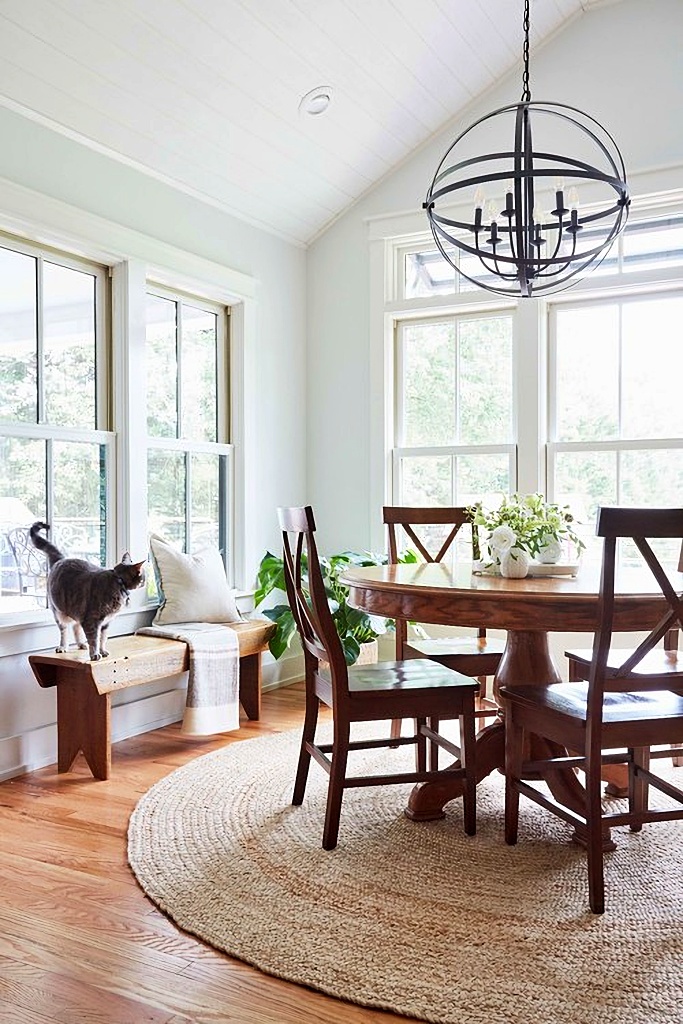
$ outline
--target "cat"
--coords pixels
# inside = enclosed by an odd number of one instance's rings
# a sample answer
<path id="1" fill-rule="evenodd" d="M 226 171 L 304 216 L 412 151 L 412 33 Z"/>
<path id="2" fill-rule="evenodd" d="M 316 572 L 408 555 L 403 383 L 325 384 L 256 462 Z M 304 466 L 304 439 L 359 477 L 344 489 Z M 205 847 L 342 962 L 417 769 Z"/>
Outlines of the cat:
<path id="1" fill-rule="evenodd" d="M 78 648 L 89 651 L 90 660 L 96 661 L 109 655 L 106 645 L 106 637 L 110 621 L 129 600 L 129 592 L 145 583 L 144 562 L 132 563 L 128 553 L 124 554 L 122 561 L 112 569 L 99 568 L 80 558 L 64 556 L 55 545 L 40 534 L 51 528 L 43 522 L 35 522 L 30 528 L 30 535 L 33 545 L 46 554 L 49 566 L 47 585 L 48 602 L 60 631 L 60 642 L 56 653 L 65 653 L 68 648 L 67 633 L 71 625 Z"/>

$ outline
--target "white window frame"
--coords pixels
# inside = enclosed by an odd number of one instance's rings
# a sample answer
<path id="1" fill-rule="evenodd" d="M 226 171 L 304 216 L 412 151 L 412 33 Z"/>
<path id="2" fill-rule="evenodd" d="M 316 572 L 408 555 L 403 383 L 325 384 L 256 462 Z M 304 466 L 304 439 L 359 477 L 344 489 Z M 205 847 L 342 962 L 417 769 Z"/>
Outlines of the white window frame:
<path id="1" fill-rule="evenodd" d="M 146 293 L 174 302 L 180 311 L 184 303 L 216 315 L 217 331 L 216 356 L 216 441 L 193 441 L 185 437 L 165 438 L 147 435 L 147 449 L 174 451 L 185 455 L 186 480 L 185 511 L 187 536 L 189 524 L 191 485 L 191 459 L 186 457 L 193 454 L 207 454 L 224 457 L 226 468 L 223 492 L 220 501 L 220 513 L 222 520 L 219 526 L 220 536 L 225 538 L 225 550 L 223 554 L 228 579 L 233 581 L 235 573 L 234 541 L 235 447 L 230 438 L 231 408 L 230 325 L 230 307 L 196 295 L 148 281 Z M 182 355 L 178 375 L 178 414 L 182 412 Z M 182 336 L 182 318 L 178 324 Z"/>
<path id="2" fill-rule="evenodd" d="M 406 253 L 434 249 L 434 242 L 422 216 L 415 214 L 382 217 L 369 221 L 370 277 L 371 392 L 376 398 L 371 413 L 371 498 L 373 510 L 395 500 L 395 405 L 398 374 L 393 349 L 396 326 L 401 320 L 462 312 L 503 308 L 503 299 L 483 290 L 407 300 L 403 288 L 403 269 Z M 561 449 L 551 433 L 554 400 L 550 338 L 552 309 L 567 302 L 579 304 L 606 296 L 628 296 L 681 287 L 681 267 L 622 271 L 621 238 L 617 240 L 618 265 L 614 272 L 589 276 L 561 295 L 513 301 L 514 399 L 517 452 L 516 488 L 523 492 L 540 491 L 553 501 L 553 474 L 555 453 Z M 641 197 L 633 199 L 630 223 L 683 213 L 683 189 L 673 189 L 659 194 L 647 185 L 651 179 L 643 175 Z M 372 519 L 371 542 L 378 546 L 384 542 L 377 515 Z M 638 447 L 654 449 L 672 445 L 669 438 L 638 443 Z M 620 441 L 618 446 L 628 447 L 630 442 Z M 676 439 L 676 446 L 683 446 L 683 439 Z"/>
<path id="3" fill-rule="evenodd" d="M 393 423 L 392 434 L 394 441 L 391 450 L 391 480 L 390 503 L 397 504 L 401 502 L 402 486 L 402 460 L 411 457 L 445 457 L 451 459 L 451 504 L 458 504 L 456 493 L 456 461 L 458 457 L 473 455 L 507 455 L 509 477 L 516 487 L 517 473 L 517 446 L 514 439 L 516 419 L 513 408 L 511 428 L 512 439 L 508 442 L 483 445 L 469 445 L 457 443 L 451 445 L 429 446 L 406 446 L 401 432 L 404 420 L 403 393 L 400 383 L 403 379 L 404 346 L 404 330 L 407 325 L 425 325 L 453 321 L 456 325 L 460 316 L 470 319 L 510 315 L 511 307 L 506 305 L 493 309 L 475 309 L 426 317 L 397 318 L 394 322 L 394 347 L 395 383 L 393 403 Z M 416 250 L 404 247 L 403 252 Z M 402 253 L 397 257 L 402 261 Z"/>
<path id="4" fill-rule="evenodd" d="M 257 431 L 250 426 L 258 421 L 258 390 L 256 281 L 250 276 L 8 181 L 0 180 L 0 230 L 31 246 L 38 237 L 45 246 L 104 266 L 111 277 L 112 356 L 107 439 L 116 456 L 110 460 L 116 482 L 109 492 L 111 499 L 108 536 L 113 558 L 127 550 L 139 558 L 147 552 L 147 526 L 146 459 L 139 457 L 146 440 L 145 377 L 145 300 L 148 281 L 231 307 L 229 350 L 231 395 L 230 410 L 230 436 L 233 447 L 234 482 L 231 498 L 234 508 L 232 549 L 234 553 L 233 584 L 238 590 L 247 590 L 246 566 L 259 563 L 261 539 L 254 536 L 245 510 L 255 494 L 258 459 Z M 0 615 L 0 657 L 50 647 L 55 624 L 49 611 L 39 609 Z M 128 633 L 148 622 L 151 607 L 140 589 L 131 596 L 130 606 L 116 617 L 116 632 Z"/>
<path id="5" fill-rule="evenodd" d="M 111 428 L 110 377 L 111 333 L 109 269 L 96 260 L 80 257 L 72 253 L 19 238 L 8 232 L 0 232 L 0 247 L 26 255 L 36 260 L 37 328 L 37 421 L 33 423 L 0 423 L 0 435 L 10 438 L 46 441 L 47 479 L 45 483 L 47 523 L 54 522 L 54 498 L 52 466 L 52 446 L 56 441 L 95 443 L 105 448 L 106 527 L 106 557 L 109 565 L 115 549 L 116 535 L 114 490 L 115 470 L 115 433 Z M 43 347 L 42 270 L 45 262 L 84 273 L 95 278 L 95 425 L 90 427 L 67 427 L 46 423 L 44 419 L 45 401 Z M 0 624 L 42 613 L 42 607 L 18 612 L 4 611 L 0 600 Z"/>

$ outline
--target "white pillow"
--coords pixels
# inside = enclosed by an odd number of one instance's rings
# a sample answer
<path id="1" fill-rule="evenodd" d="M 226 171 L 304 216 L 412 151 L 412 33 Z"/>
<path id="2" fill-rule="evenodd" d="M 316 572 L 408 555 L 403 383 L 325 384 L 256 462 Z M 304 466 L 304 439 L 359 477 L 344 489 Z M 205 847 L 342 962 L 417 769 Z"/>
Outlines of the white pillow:
<path id="1" fill-rule="evenodd" d="M 209 547 L 193 555 L 188 555 L 179 551 L 158 535 L 152 534 L 150 538 L 151 553 L 156 564 L 161 603 L 153 621 L 156 626 L 184 622 L 237 622 L 242 618 L 236 606 L 234 592 L 228 586 L 223 562 L 219 550 Z"/>

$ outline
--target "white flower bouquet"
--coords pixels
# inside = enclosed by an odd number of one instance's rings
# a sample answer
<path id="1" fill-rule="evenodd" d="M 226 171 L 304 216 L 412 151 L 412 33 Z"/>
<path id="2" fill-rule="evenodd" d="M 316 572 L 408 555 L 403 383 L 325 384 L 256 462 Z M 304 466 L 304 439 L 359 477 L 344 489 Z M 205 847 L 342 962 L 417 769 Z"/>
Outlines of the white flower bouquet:
<path id="1" fill-rule="evenodd" d="M 523 495 L 515 494 L 510 496 L 502 495 L 502 499 L 497 508 L 486 508 L 481 501 L 471 507 L 473 537 L 477 535 L 480 527 L 485 533 L 483 551 L 478 552 L 476 542 L 474 548 L 475 561 L 479 557 L 486 568 L 499 567 L 506 563 L 512 575 L 525 576 L 530 560 L 535 559 L 540 562 L 558 562 L 567 543 L 574 546 L 577 556 L 585 546 L 575 529 L 575 519 L 568 507 L 546 502 L 540 493 Z"/>

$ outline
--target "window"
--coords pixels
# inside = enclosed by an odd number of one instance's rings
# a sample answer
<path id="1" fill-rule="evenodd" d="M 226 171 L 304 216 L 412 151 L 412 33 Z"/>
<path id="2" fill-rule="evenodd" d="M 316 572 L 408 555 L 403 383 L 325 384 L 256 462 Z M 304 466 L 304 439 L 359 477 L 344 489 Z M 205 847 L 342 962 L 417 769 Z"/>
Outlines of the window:
<path id="1" fill-rule="evenodd" d="M 680 506 L 683 502 L 683 409 L 678 392 L 683 375 L 683 353 L 679 336 L 683 319 L 683 291 L 664 294 L 650 294 L 551 308 L 552 400 L 549 447 L 549 479 L 557 500 L 570 503 L 584 520 L 593 522 L 599 504 Z"/>
<path id="2" fill-rule="evenodd" d="M 394 461 L 394 503 L 406 505 L 462 505 L 476 500 L 484 491 L 509 490 L 515 481 L 512 385 L 512 317 L 509 312 L 475 313 L 399 322 L 397 329 L 397 383 Z"/>
<path id="3" fill-rule="evenodd" d="M 683 347 L 680 342 L 683 305 L 680 268 L 683 263 L 683 212 L 661 199 L 649 208 L 636 202 L 628 226 L 598 270 L 562 295 L 508 303 L 505 309 L 491 309 L 494 297 L 460 279 L 424 235 L 411 243 L 403 233 L 391 249 L 393 273 L 384 275 L 391 288 L 384 304 L 385 321 L 396 325 L 392 386 L 387 396 L 392 411 L 389 435 L 390 475 L 385 493 L 394 504 L 466 504 L 498 491 L 542 491 L 549 500 L 569 504 L 582 523 L 585 540 L 593 538 L 596 509 L 603 504 L 683 506 L 683 409 L 678 392 L 683 373 Z"/>
<path id="4" fill-rule="evenodd" d="M 45 576 L 34 564 L 29 565 L 21 531 L 37 519 L 50 523 L 54 542 L 66 552 L 102 565 L 107 561 L 109 540 L 107 529 L 114 434 L 108 430 L 107 373 L 108 358 L 107 273 L 103 267 L 7 238 L 0 240 L 0 481 L 1 584 L 0 612 L 44 606 Z"/>
<path id="5" fill-rule="evenodd" d="M 204 301 L 155 289 L 147 297 L 146 356 L 147 372 L 148 522 L 151 532 L 159 533 L 182 550 L 190 552 L 208 544 L 219 546 L 227 558 L 231 550 L 227 521 L 233 475 L 233 449 L 228 437 L 227 309 Z"/>

